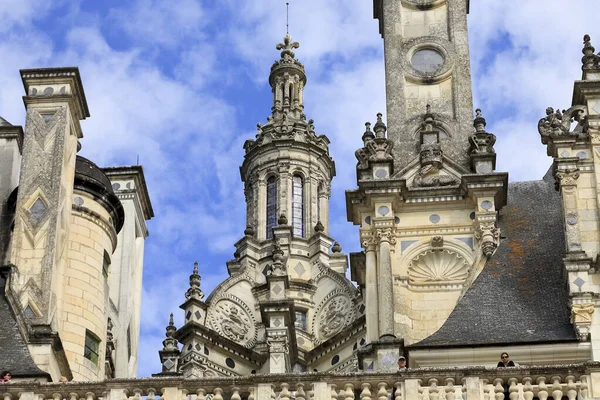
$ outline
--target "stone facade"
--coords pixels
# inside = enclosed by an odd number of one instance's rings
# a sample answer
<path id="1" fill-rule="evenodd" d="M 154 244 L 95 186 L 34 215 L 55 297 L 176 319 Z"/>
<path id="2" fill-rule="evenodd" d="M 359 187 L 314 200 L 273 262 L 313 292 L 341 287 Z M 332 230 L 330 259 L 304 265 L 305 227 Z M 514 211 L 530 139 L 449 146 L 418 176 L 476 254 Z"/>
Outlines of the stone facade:
<path id="1" fill-rule="evenodd" d="M 152 211 L 144 184 L 132 190 L 129 208 L 139 207 L 140 197 L 145 208 L 139 216 L 130 211 L 126 215 L 122 203 L 115 194 L 110 180 L 94 163 L 76 155 L 80 147 L 79 141 L 83 136 L 79 121 L 90 117 L 78 69 L 74 68 L 52 68 L 20 71 L 26 91 L 24 99 L 27 111 L 25 130 L 13 126 L 2 119 L 0 126 L 2 159 L 0 189 L 0 259 L 7 272 L 3 277 L 6 281 L 2 300 L 10 305 L 18 329 L 11 334 L 22 336 L 27 346 L 19 362 L 10 359 L 1 361 L 16 376 L 38 374 L 41 379 L 58 380 L 61 376 L 77 380 L 97 380 L 115 376 L 128 377 L 135 376 L 136 357 L 129 368 L 131 355 L 118 358 L 118 363 L 126 364 L 119 372 L 114 370 L 114 347 L 127 349 L 125 333 L 106 332 L 112 324 L 108 317 L 122 313 L 133 321 L 133 333 L 139 335 L 139 324 L 143 239 L 148 234 L 144 224 L 135 219 L 151 219 Z M 115 306 L 109 297 L 110 287 L 119 286 L 120 276 L 109 276 L 111 258 L 119 243 L 135 254 L 132 265 L 125 267 L 135 281 L 126 283 L 138 288 L 132 296 L 135 300 Z M 141 226 L 142 244 L 124 240 L 125 234 L 120 233 L 126 218 Z M 143 183 L 142 167 L 132 167 L 133 173 Z M 129 351 L 137 355 L 137 338 L 133 338 L 134 348 Z M 27 360 L 32 366 L 25 366 L 22 360 Z"/>

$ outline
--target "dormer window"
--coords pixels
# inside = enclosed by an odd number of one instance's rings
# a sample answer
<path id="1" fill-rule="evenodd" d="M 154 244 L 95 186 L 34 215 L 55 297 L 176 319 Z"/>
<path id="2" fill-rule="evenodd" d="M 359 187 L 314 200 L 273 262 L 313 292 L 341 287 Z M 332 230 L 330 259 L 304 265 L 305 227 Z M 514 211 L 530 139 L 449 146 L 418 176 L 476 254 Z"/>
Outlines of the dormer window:
<path id="1" fill-rule="evenodd" d="M 266 238 L 268 239 L 272 238 L 272 228 L 276 225 L 277 215 L 277 182 L 275 176 L 268 177 L 266 191 L 267 191 L 266 202 Z"/>
<path id="2" fill-rule="evenodd" d="M 292 222 L 293 232 L 294 236 L 300 237 L 304 237 L 304 202 L 303 181 L 302 177 L 298 175 L 294 175 L 292 181 Z"/>

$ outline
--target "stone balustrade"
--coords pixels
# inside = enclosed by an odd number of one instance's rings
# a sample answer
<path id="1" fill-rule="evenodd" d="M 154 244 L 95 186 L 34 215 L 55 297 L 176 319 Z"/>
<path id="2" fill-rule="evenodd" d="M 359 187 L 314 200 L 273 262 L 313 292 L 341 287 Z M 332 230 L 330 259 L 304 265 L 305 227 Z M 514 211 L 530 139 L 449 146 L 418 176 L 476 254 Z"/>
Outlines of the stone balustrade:
<path id="1" fill-rule="evenodd" d="M 506 392 L 511 400 L 560 400 L 564 399 L 577 400 L 600 398 L 600 362 L 593 363 L 545 366 L 527 366 L 511 368 L 462 367 L 452 368 L 422 368 L 393 373 L 321 373 L 254 375 L 246 377 L 226 377 L 185 380 L 179 377 L 172 377 L 61 383 L 17 382 L 0 385 L 0 400 L 218 400 L 382 400 L 504 400 Z"/>

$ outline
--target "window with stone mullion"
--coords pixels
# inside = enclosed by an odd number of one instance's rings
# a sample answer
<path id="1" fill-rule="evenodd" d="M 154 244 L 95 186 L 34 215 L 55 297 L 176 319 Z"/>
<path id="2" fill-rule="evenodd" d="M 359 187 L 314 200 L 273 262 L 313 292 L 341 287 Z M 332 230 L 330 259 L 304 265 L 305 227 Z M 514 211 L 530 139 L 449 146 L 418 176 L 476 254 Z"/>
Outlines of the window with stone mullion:
<path id="1" fill-rule="evenodd" d="M 294 174 L 292 184 L 292 222 L 293 232 L 294 236 L 303 237 L 304 235 L 304 203 L 303 182 L 302 177 Z"/>
<path id="2" fill-rule="evenodd" d="M 272 238 L 272 228 L 276 225 L 277 215 L 277 184 L 275 176 L 271 176 L 267 181 L 266 211 L 266 239 Z"/>

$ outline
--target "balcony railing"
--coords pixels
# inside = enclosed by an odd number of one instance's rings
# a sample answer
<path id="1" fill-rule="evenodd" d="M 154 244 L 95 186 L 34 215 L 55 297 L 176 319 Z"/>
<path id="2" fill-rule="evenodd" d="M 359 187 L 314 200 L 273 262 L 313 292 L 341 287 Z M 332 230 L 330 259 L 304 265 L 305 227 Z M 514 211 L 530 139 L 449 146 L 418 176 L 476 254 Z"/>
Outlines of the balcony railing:
<path id="1" fill-rule="evenodd" d="M 16 382 L 8 384 L 0 384 L 0 400 L 232 400 L 389 400 L 504 400 L 506 395 L 511 400 L 554 399 L 582 400 L 600 398 L 600 362 L 582 364 L 539 366 L 524 366 L 512 368 L 460 367 L 452 368 L 422 368 L 393 373 L 374 373 L 370 372 L 339 374 L 319 373 L 256 375 L 245 377 L 226 377 L 186 380 L 176 377 L 121 379 L 93 382 L 50 383 L 26 382 Z"/>

